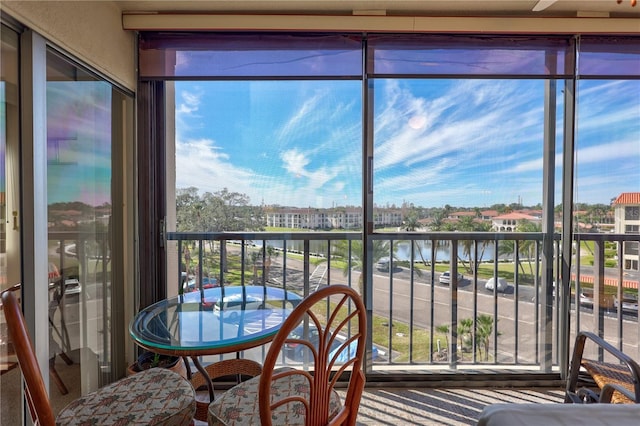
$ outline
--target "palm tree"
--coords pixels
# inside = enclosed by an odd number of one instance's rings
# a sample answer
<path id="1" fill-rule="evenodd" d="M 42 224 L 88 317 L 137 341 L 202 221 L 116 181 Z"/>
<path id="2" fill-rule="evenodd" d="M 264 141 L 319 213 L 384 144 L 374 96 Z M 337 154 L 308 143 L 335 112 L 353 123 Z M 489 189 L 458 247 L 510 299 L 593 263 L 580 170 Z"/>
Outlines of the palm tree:
<path id="1" fill-rule="evenodd" d="M 362 240 L 349 241 L 344 240 L 336 242 L 333 251 L 333 255 L 341 258 L 345 261 L 342 269 L 344 276 L 348 276 L 352 269 L 364 271 L 364 250 Z M 389 256 L 389 242 L 381 240 L 374 240 L 372 250 L 369 261 L 376 265 L 381 258 Z M 364 288 L 364 274 L 361 273 L 358 280 L 358 290 L 362 296 Z M 393 264 L 394 254 L 390 260 L 390 268 Z"/>
<path id="2" fill-rule="evenodd" d="M 414 231 L 421 226 L 418 220 L 418 215 L 414 212 L 410 212 L 406 217 L 403 223 L 404 230 L 409 232 Z M 423 265 L 427 266 L 427 263 L 423 255 L 422 248 L 419 241 L 416 241 L 418 248 L 417 252 L 421 260 Z M 422 276 L 422 271 L 419 269 L 415 269 L 416 275 Z M 413 240 L 408 240 L 408 244 L 413 244 Z M 409 260 L 413 263 L 414 259 L 413 258 Z"/>
<path id="3" fill-rule="evenodd" d="M 463 353 L 465 349 L 469 349 L 473 348 L 472 338 L 473 324 L 473 319 L 469 318 L 465 318 L 460 320 L 457 327 L 457 331 L 459 342 L 461 352 Z"/>
<path id="4" fill-rule="evenodd" d="M 258 283 L 258 265 L 261 257 L 259 252 L 257 251 L 251 251 L 248 259 L 247 259 L 250 264 L 252 265 L 253 269 L 253 283 L 256 284 Z"/>
<path id="5" fill-rule="evenodd" d="M 523 241 L 518 244 L 518 261 L 516 267 L 521 270 L 522 274 L 526 274 L 521 258 L 526 256 L 529 266 L 529 273 L 532 277 L 536 274 L 532 262 L 532 258 L 538 258 L 539 252 L 535 253 L 536 249 L 536 245 L 535 241 Z M 526 220 L 522 220 L 517 225 L 516 230 L 519 232 L 541 232 L 541 225 Z M 515 255 L 515 241 L 513 240 L 500 241 L 498 249 L 498 255 Z"/>
<path id="6" fill-rule="evenodd" d="M 445 324 L 443 325 L 438 326 L 434 329 L 439 333 L 445 336 L 446 348 L 446 352 L 448 355 L 449 349 L 449 343 L 448 339 L 449 335 L 449 325 Z M 440 357 L 443 352 L 438 346 L 438 357 L 439 355 Z"/>
<path id="7" fill-rule="evenodd" d="M 430 228 L 432 231 L 439 231 L 443 229 L 444 223 L 444 221 L 443 223 L 445 217 L 443 212 L 437 212 L 433 217 L 433 219 L 431 223 Z"/>
<path id="8" fill-rule="evenodd" d="M 272 257 L 276 257 L 276 260 L 280 253 L 272 246 L 267 244 L 266 248 L 266 252 L 265 273 L 265 281 L 268 281 L 269 279 L 270 268 L 272 263 Z"/>
<path id="9" fill-rule="evenodd" d="M 534 268 L 532 262 L 532 258 L 538 259 L 538 256 L 542 247 L 538 246 L 537 254 L 536 251 L 536 245 L 535 241 L 528 240 L 521 242 L 520 247 L 521 253 L 526 256 L 529 266 L 529 271 L 532 277 L 535 273 Z M 517 226 L 517 232 L 541 232 L 542 229 L 540 224 L 533 223 L 527 220 L 522 220 Z"/>
<path id="10" fill-rule="evenodd" d="M 476 222 L 473 217 L 467 216 L 463 216 L 455 227 L 457 231 L 474 232 L 486 232 L 490 230 L 491 224 L 484 222 Z M 463 257 L 458 256 L 458 259 L 462 264 L 471 274 L 475 273 L 477 259 L 472 259 L 471 252 L 474 244 L 472 240 L 465 240 L 460 242 L 463 250 Z M 487 246 L 490 241 L 483 241 L 481 244 L 481 251 L 478 257 L 481 259 Z M 468 265 L 465 264 L 464 258 L 468 259 Z"/>
<path id="11" fill-rule="evenodd" d="M 444 223 L 444 219 L 446 216 L 446 211 L 440 211 L 435 214 L 432 222 L 430 226 L 430 230 L 436 232 L 446 230 L 446 224 Z M 439 247 L 443 247 L 447 245 L 445 240 L 432 240 L 432 250 L 437 251 Z M 423 262 L 426 266 L 426 263 L 423 258 Z"/>
<path id="12" fill-rule="evenodd" d="M 477 344 L 483 348 L 485 353 L 485 361 L 488 361 L 488 351 L 490 343 L 490 337 L 493 332 L 493 325 L 494 321 L 492 316 L 485 314 L 480 314 L 477 318 L 476 332 L 477 340 Z"/>
<path id="13" fill-rule="evenodd" d="M 419 223 L 417 215 L 413 213 L 409 213 L 411 214 L 408 214 L 403 222 L 404 229 L 407 231 L 414 231 L 419 228 L 420 228 L 420 223 Z"/>

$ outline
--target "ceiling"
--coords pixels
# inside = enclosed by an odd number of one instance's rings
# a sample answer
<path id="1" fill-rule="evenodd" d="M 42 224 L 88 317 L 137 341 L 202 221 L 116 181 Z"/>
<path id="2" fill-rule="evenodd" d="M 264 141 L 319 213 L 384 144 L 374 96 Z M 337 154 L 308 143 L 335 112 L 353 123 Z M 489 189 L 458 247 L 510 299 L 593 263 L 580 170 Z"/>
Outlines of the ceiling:
<path id="1" fill-rule="evenodd" d="M 446 16 L 553 17 L 640 17 L 640 5 L 632 6 L 632 0 L 622 0 L 619 5 L 616 0 L 440 0 L 372 0 L 360 1 L 338 0 L 205 0 L 186 0 L 182 1 L 168 0 L 115 0 L 123 12 L 171 12 L 247 14 L 305 14 L 338 15 L 366 14 L 377 15 Z"/>

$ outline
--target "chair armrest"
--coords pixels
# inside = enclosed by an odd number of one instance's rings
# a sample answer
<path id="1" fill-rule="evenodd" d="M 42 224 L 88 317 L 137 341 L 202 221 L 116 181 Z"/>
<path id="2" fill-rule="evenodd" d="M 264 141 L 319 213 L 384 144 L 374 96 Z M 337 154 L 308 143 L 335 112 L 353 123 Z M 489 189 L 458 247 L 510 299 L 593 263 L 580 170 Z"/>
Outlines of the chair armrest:
<path id="1" fill-rule="evenodd" d="M 600 397 L 598 402 L 603 403 L 610 403 L 612 399 L 614 392 L 619 392 L 627 398 L 637 403 L 639 402 L 629 390 L 623 386 L 617 383 L 606 383 L 601 390 Z"/>
<path id="2" fill-rule="evenodd" d="M 601 361 L 588 360 L 588 364 L 583 358 L 584 351 L 587 341 L 590 341 L 614 357 L 619 361 L 619 366 L 618 370 L 624 375 L 624 381 L 630 384 L 633 389 L 631 393 L 629 389 L 618 385 L 606 388 L 608 402 L 610 402 L 614 391 L 619 391 L 620 387 L 627 391 L 620 393 L 633 402 L 640 403 L 640 366 L 631 358 L 595 334 L 590 332 L 582 331 L 577 335 L 570 367 L 569 375 L 566 389 L 565 402 L 578 402 L 577 399 L 578 390 L 576 388 L 578 384 L 580 370 L 584 365 L 595 366 L 600 365 L 604 366 L 608 363 Z M 612 385 L 619 381 L 615 377 L 611 376 L 611 383 L 607 382 L 606 375 L 599 378 L 594 377 L 594 379 L 602 391 L 608 383 Z M 587 371 L 592 375 L 593 369 L 587 368 Z"/>

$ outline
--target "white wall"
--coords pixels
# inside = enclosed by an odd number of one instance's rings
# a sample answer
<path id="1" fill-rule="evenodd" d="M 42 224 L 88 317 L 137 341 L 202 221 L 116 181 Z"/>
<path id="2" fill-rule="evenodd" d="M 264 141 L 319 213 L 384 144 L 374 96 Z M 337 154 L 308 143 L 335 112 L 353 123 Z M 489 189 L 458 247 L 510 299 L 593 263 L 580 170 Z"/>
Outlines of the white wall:
<path id="1" fill-rule="evenodd" d="M 16 1 L 0 0 L 0 8 L 6 13 L 26 26 L 32 29 L 119 84 L 133 91 L 136 87 L 135 32 L 122 30 L 121 10 L 113 1 Z"/>

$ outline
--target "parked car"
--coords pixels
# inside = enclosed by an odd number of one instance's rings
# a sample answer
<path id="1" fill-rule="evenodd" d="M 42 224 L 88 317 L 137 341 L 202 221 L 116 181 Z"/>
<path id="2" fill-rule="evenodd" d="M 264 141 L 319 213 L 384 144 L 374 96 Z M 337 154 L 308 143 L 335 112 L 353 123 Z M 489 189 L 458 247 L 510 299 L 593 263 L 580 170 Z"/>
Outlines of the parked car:
<path id="1" fill-rule="evenodd" d="M 508 283 L 505 278 L 499 277 L 496 280 L 496 277 L 492 277 L 487 281 L 485 285 L 485 289 L 490 291 L 494 291 L 494 287 L 497 280 L 497 292 L 504 292 L 508 287 Z"/>
<path id="2" fill-rule="evenodd" d="M 450 275 L 451 275 L 450 271 L 445 271 L 439 276 L 438 280 L 440 284 L 450 284 Z M 464 278 L 462 274 L 458 273 L 458 275 L 457 279 L 458 283 L 462 281 Z"/>
<path id="3" fill-rule="evenodd" d="M 185 293 L 194 291 L 198 289 L 198 282 L 196 277 L 194 276 L 187 277 L 185 272 L 182 273 L 183 290 Z M 211 288 L 219 286 L 216 277 L 202 277 L 202 288 L 204 289 Z"/>
<path id="4" fill-rule="evenodd" d="M 589 307 L 593 307 L 593 295 L 592 293 L 588 293 L 584 291 L 580 293 L 579 298 L 580 304 L 583 306 Z"/>
<path id="5" fill-rule="evenodd" d="M 216 287 L 220 286 L 219 285 L 217 281 L 217 278 L 213 277 L 203 277 L 202 280 L 202 285 L 204 289 Z"/>
<path id="6" fill-rule="evenodd" d="M 353 357 L 357 349 L 357 341 L 354 341 L 351 343 L 341 351 L 336 359 L 336 364 L 340 364 L 344 363 Z M 372 349 L 372 354 L 371 361 L 375 361 L 378 357 L 378 348 L 374 345 Z M 337 353 L 339 347 L 337 347 L 329 354 L 329 359 L 332 359 Z"/>
<path id="7" fill-rule="evenodd" d="M 285 356 L 291 360 L 296 361 L 303 361 L 304 351 L 308 350 L 307 347 L 301 344 L 289 342 L 291 343 L 285 343 L 283 348 Z M 338 364 L 343 363 L 351 357 L 351 351 L 355 351 L 357 347 L 357 341 L 354 341 L 341 351 L 336 360 Z M 307 341 L 308 341 L 317 348 L 319 340 L 319 336 L 317 328 L 313 325 L 309 323 Z M 303 338 L 304 328 L 303 324 L 301 324 L 291 332 L 289 336 L 294 339 Z M 329 355 L 329 359 L 336 355 L 339 348 L 343 342 L 339 338 L 333 341 L 331 353 Z M 379 355 L 377 347 L 374 344 L 372 351 L 372 361 L 377 359 Z"/>
<path id="8" fill-rule="evenodd" d="M 65 294 L 78 294 L 81 292 L 82 288 L 80 283 L 78 279 L 76 278 L 71 278 L 69 279 L 65 279 Z"/>
<path id="9" fill-rule="evenodd" d="M 623 312 L 638 313 L 638 299 L 633 297 L 625 297 L 622 301 L 622 308 Z M 619 302 L 617 298 L 616 298 L 614 302 L 615 309 L 619 309 Z"/>
<path id="10" fill-rule="evenodd" d="M 288 335 L 293 339 L 303 339 L 308 341 L 316 347 L 317 347 L 319 340 L 319 334 L 317 328 L 313 325 L 309 323 L 308 330 L 308 338 L 304 339 L 304 325 L 300 324 Z M 304 350 L 308 350 L 304 345 L 297 343 L 290 342 L 284 344 L 283 349 L 285 356 L 291 360 L 302 361 Z"/>
<path id="11" fill-rule="evenodd" d="M 82 290 L 82 286 L 77 278 L 68 278 L 70 279 L 65 279 L 64 284 L 64 295 L 68 295 L 79 294 Z M 62 293 L 62 287 L 60 283 L 60 277 L 56 280 L 49 282 L 49 290 L 56 291 L 61 297 Z"/>
<path id="12" fill-rule="evenodd" d="M 376 266 L 377 270 L 382 271 L 389 271 L 389 268 L 391 264 L 395 269 L 395 260 L 391 260 L 387 257 L 383 257 L 377 262 Z"/>
<path id="13" fill-rule="evenodd" d="M 245 318 L 258 310 L 264 309 L 265 305 L 262 299 L 247 294 L 245 298 L 240 294 L 233 294 L 216 301 L 213 307 L 213 311 L 215 315 L 223 315 L 223 320 L 226 321 L 236 322 L 241 311 L 245 314 Z"/>

